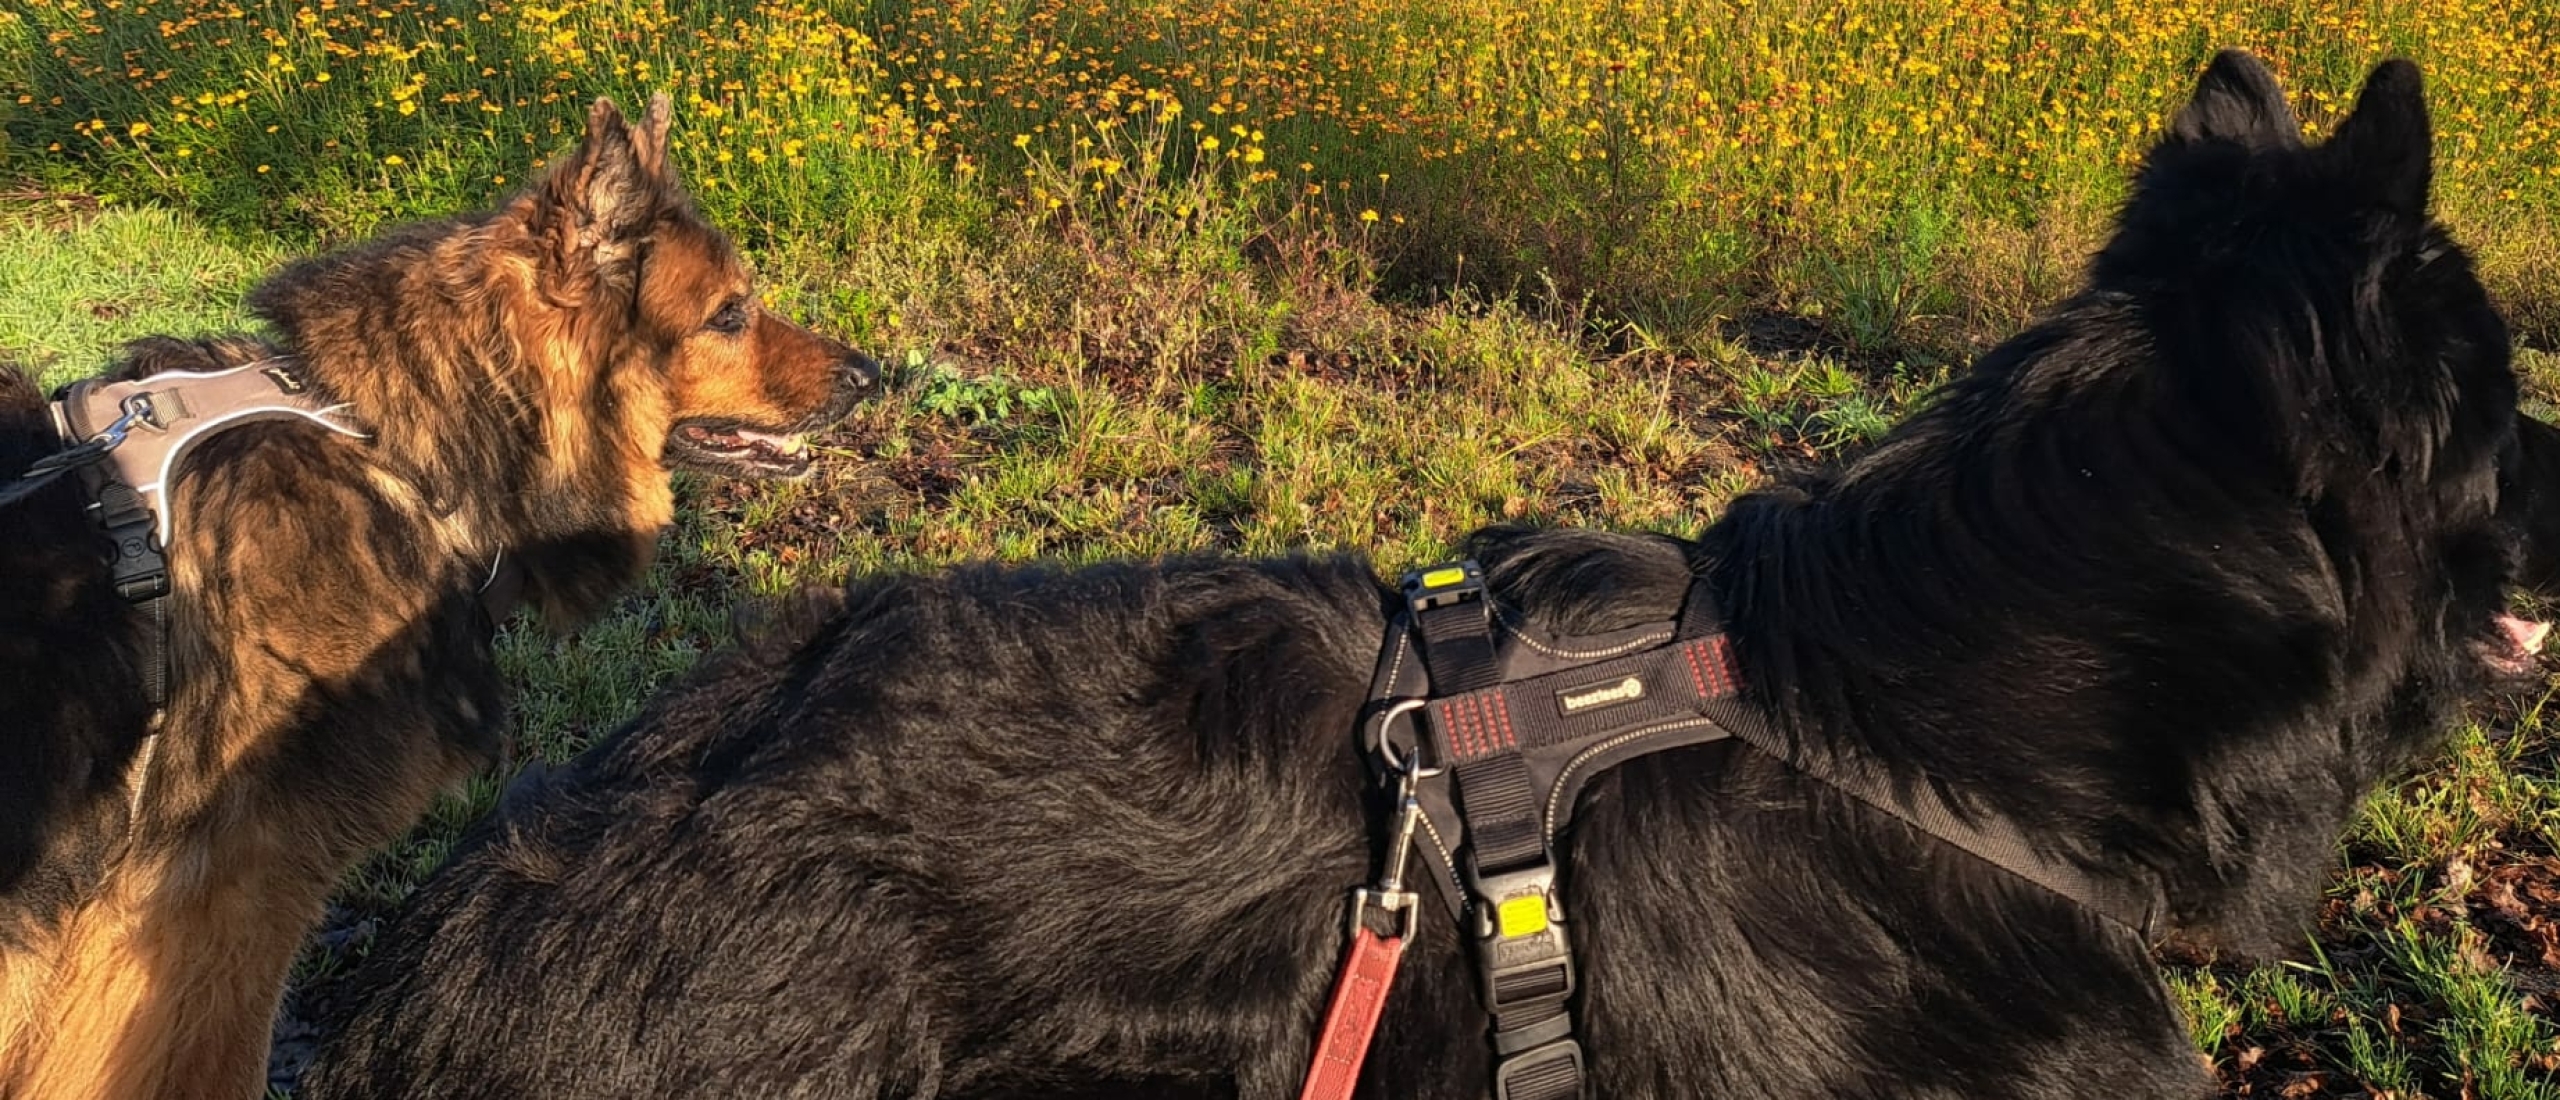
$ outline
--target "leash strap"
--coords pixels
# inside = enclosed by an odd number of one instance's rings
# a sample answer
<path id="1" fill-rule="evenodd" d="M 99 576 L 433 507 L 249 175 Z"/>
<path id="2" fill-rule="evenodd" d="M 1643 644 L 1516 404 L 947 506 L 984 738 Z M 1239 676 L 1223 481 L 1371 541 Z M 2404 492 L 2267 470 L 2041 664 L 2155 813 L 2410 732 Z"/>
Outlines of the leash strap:
<path id="1" fill-rule="evenodd" d="M 14 480 L 0 487 L 0 509 L 14 505 L 36 494 L 63 476 L 105 458 L 109 452 L 122 442 L 131 419 L 127 417 L 86 441 L 46 456 L 33 463 Z"/>
<path id="2" fill-rule="evenodd" d="M 1356 1088 L 1360 1070 L 1380 1019 L 1395 971 L 1410 936 L 1416 931 L 1417 896 L 1405 888 L 1404 877 L 1423 811 L 1417 797 L 1418 769 L 1409 767 L 1398 776 L 1395 814 L 1382 874 L 1374 886 L 1353 891 L 1349 922 L 1350 948 L 1321 1028 L 1319 1043 L 1301 1093 L 1301 1100 L 1347 1100 Z"/>
<path id="3" fill-rule="evenodd" d="M 1336 981 L 1311 1069 L 1300 1094 L 1300 1100 L 1350 1100 L 1407 941 L 1401 936 L 1383 937 L 1355 921 L 1350 948 Z"/>

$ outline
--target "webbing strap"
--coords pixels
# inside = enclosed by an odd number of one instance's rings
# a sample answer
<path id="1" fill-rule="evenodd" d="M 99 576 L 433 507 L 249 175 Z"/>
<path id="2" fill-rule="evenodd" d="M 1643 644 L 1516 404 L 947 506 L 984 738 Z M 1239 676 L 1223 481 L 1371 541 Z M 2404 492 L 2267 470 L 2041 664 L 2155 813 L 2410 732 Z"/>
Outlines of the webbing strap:
<path id="1" fill-rule="evenodd" d="M 1472 859 L 1480 869 L 1506 870 L 1545 861 L 1546 851 L 1536 799 L 1526 764 L 1515 749 L 1458 765 L 1455 772 L 1460 808 L 1467 821 L 1467 834 Z"/>
<path id="2" fill-rule="evenodd" d="M 1959 815 L 1951 801 L 1925 779 L 1898 790 L 1879 766 L 1850 754 L 1821 757 L 1795 750 L 1758 709 L 1743 705 L 1736 694 L 1727 691 L 1707 699 L 1705 712 L 1744 743 L 1930 836 L 2136 932 L 2148 942 L 2161 905 L 2157 896 L 2116 879 L 2097 876 L 2037 854 L 2022 831 L 2001 815 Z M 1695 577 L 1676 632 L 1681 639 L 1715 636 L 1722 622 L 1707 578 Z"/>
<path id="3" fill-rule="evenodd" d="M 169 574 L 163 548 L 155 528 L 155 517 L 141 494 L 115 477 L 106 465 L 81 466 L 81 476 L 91 495 L 95 522 L 107 539 L 112 557 L 109 563 L 111 588 L 135 608 L 144 620 L 141 671 L 145 697 L 155 714 L 167 704 L 169 681 L 167 646 Z"/>
<path id="4" fill-rule="evenodd" d="M 1571 948 L 1550 854 L 1539 792 L 1526 760 L 1519 724 L 1506 695 L 1491 689 L 1502 682 L 1491 607 L 1476 562 L 1420 571 L 1403 586 L 1434 694 L 1458 697 L 1441 701 L 1430 725 L 1440 759 L 1453 761 L 1455 796 L 1467 843 L 1463 871 L 1477 919 L 1469 937 L 1478 966 L 1480 993 L 1492 1022 L 1495 1100 L 1568 1100 L 1582 1093 L 1582 1057 L 1568 1006 L 1575 984 Z"/>
<path id="5" fill-rule="evenodd" d="M 1501 671 L 1496 661 L 1490 604 L 1483 586 L 1481 574 L 1473 562 L 1427 570 L 1406 584 L 1410 614 L 1423 643 L 1423 652 L 1435 693 L 1452 695 L 1498 684 Z"/>
<path id="6" fill-rule="evenodd" d="M 1855 757 L 1794 752 L 1783 736 L 1760 715 L 1736 708 L 1715 718 L 1745 744 L 1905 824 L 1920 833 L 1963 851 L 1996 869 L 2044 889 L 2150 941 L 2160 911 L 2159 895 L 2120 880 L 2093 875 L 2074 865 L 2039 856 L 2022 831 L 2001 815 L 1960 815 L 1949 798 L 1924 779 L 1899 787 L 1877 766 Z"/>

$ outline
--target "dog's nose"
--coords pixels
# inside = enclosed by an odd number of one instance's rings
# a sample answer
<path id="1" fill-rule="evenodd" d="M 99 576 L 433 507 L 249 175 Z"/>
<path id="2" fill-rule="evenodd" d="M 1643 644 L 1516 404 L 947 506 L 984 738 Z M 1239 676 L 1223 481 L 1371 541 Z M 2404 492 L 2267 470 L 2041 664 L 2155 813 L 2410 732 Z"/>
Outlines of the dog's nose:
<path id="1" fill-rule="evenodd" d="M 881 374 L 880 364 L 870 357 L 859 352 L 850 352 L 839 364 L 839 375 L 843 386 L 855 389 L 869 388 L 877 384 Z"/>

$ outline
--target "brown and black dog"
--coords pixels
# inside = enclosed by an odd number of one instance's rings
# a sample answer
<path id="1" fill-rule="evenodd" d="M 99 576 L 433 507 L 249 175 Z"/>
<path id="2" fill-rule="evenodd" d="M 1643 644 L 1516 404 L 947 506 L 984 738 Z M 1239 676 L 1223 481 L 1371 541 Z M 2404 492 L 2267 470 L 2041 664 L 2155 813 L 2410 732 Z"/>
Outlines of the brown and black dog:
<path id="1" fill-rule="evenodd" d="M 165 499 L 176 510 L 166 651 L 172 686 L 156 725 L 142 686 L 148 628 L 110 588 L 79 483 L 67 477 L 0 516 L 0 1098 L 247 1097 L 261 1092 L 268 1030 L 289 961 L 336 880 L 360 854 L 407 829 L 439 791 L 494 754 L 503 709 L 485 590 L 495 568 L 554 627 L 580 623 L 639 575 L 673 512 L 669 465 L 749 477 L 799 475 L 812 461 L 796 437 L 840 419 L 878 375 L 869 359 L 761 309 L 738 251 L 691 203 L 667 160 L 668 102 L 659 96 L 636 123 L 599 100 L 580 148 L 524 193 L 482 215 L 423 224 L 282 270 L 249 298 L 277 339 L 144 340 L 114 372 L 126 377 L 291 358 L 311 386 L 352 407 L 363 437 L 287 420 L 233 428 L 198 445 Z M 59 447 L 36 388 L 17 371 L 0 371 L 0 482 Z"/>

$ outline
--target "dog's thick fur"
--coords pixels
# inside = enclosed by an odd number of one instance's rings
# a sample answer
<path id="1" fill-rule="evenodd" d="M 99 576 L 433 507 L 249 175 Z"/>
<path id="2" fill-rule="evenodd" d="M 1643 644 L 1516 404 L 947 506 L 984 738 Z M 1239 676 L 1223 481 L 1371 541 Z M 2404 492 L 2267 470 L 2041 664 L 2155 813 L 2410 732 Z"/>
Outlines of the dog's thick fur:
<path id="1" fill-rule="evenodd" d="M 1712 578 L 1752 695 L 1808 753 L 1861 755 L 2023 827 L 2046 856 L 2166 897 L 2170 932 L 2240 955 L 2295 944 L 2342 825 L 2367 789 L 2420 757 L 2465 693 L 2518 664 L 2502 605 L 2537 495 L 2500 482 L 2552 469 L 2547 429 L 2520 440 L 2505 332 L 2461 253 L 2426 216 L 2431 136 L 2414 68 L 2384 65 L 2328 143 L 2310 148 L 2264 69 L 2226 54 L 2153 152 L 2089 283 L 1843 472 L 1741 500 L 1697 542 L 1591 533 L 1488 531 L 1473 541 L 1501 598 L 1555 629 L 1586 633 L 1669 617 L 1694 569 Z M 422 890 L 363 969 L 363 999 L 305 1084 L 314 1097 L 1293 1095 L 1342 949 L 1346 892 L 1378 873 L 1383 809 L 1357 758 L 1355 723 L 1393 598 L 1362 559 L 1341 557 L 958 571 L 858 584 L 760 648 L 729 660 L 566 769 Z M 1753 751 L 1726 742 L 1638 758 L 1591 783 L 1563 849 L 1595 1095 L 1619 1097 L 2176 1097 L 2210 1087 L 2140 938 Z M 1437 901 L 1428 900 L 1365 1071 L 1364 1097 L 1481 1097 L 1490 1061 L 1470 963 Z"/>
<path id="2" fill-rule="evenodd" d="M 269 1028 L 293 950 L 349 862 L 408 827 L 438 790 L 495 754 L 503 715 L 484 588 L 494 573 L 555 625 L 578 623 L 637 577 L 672 510 L 667 461 L 738 474 L 794 473 L 809 460 L 764 443 L 841 418 L 877 369 L 849 349 L 759 310 L 739 254 L 692 206 L 666 161 L 668 112 L 662 96 L 636 125 L 599 101 L 583 144 L 538 185 L 486 215 L 421 225 L 283 270 L 250 296 L 277 339 L 151 340 L 130 347 L 117 374 L 213 369 L 289 354 L 321 393 L 351 404 L 367 439 L 279 421 L 232 429 L 197 446 L 176 483 L 168 655 L 175 683 L 152 750 L 141 676 L 143 623 L 112 591 L 76 478 L 0 513 L 0 902 L 0 1097 L 18 1100 L 259 1096 Z M 58 447 L 32 383 L 0 369 L 0 478 Z"/>

